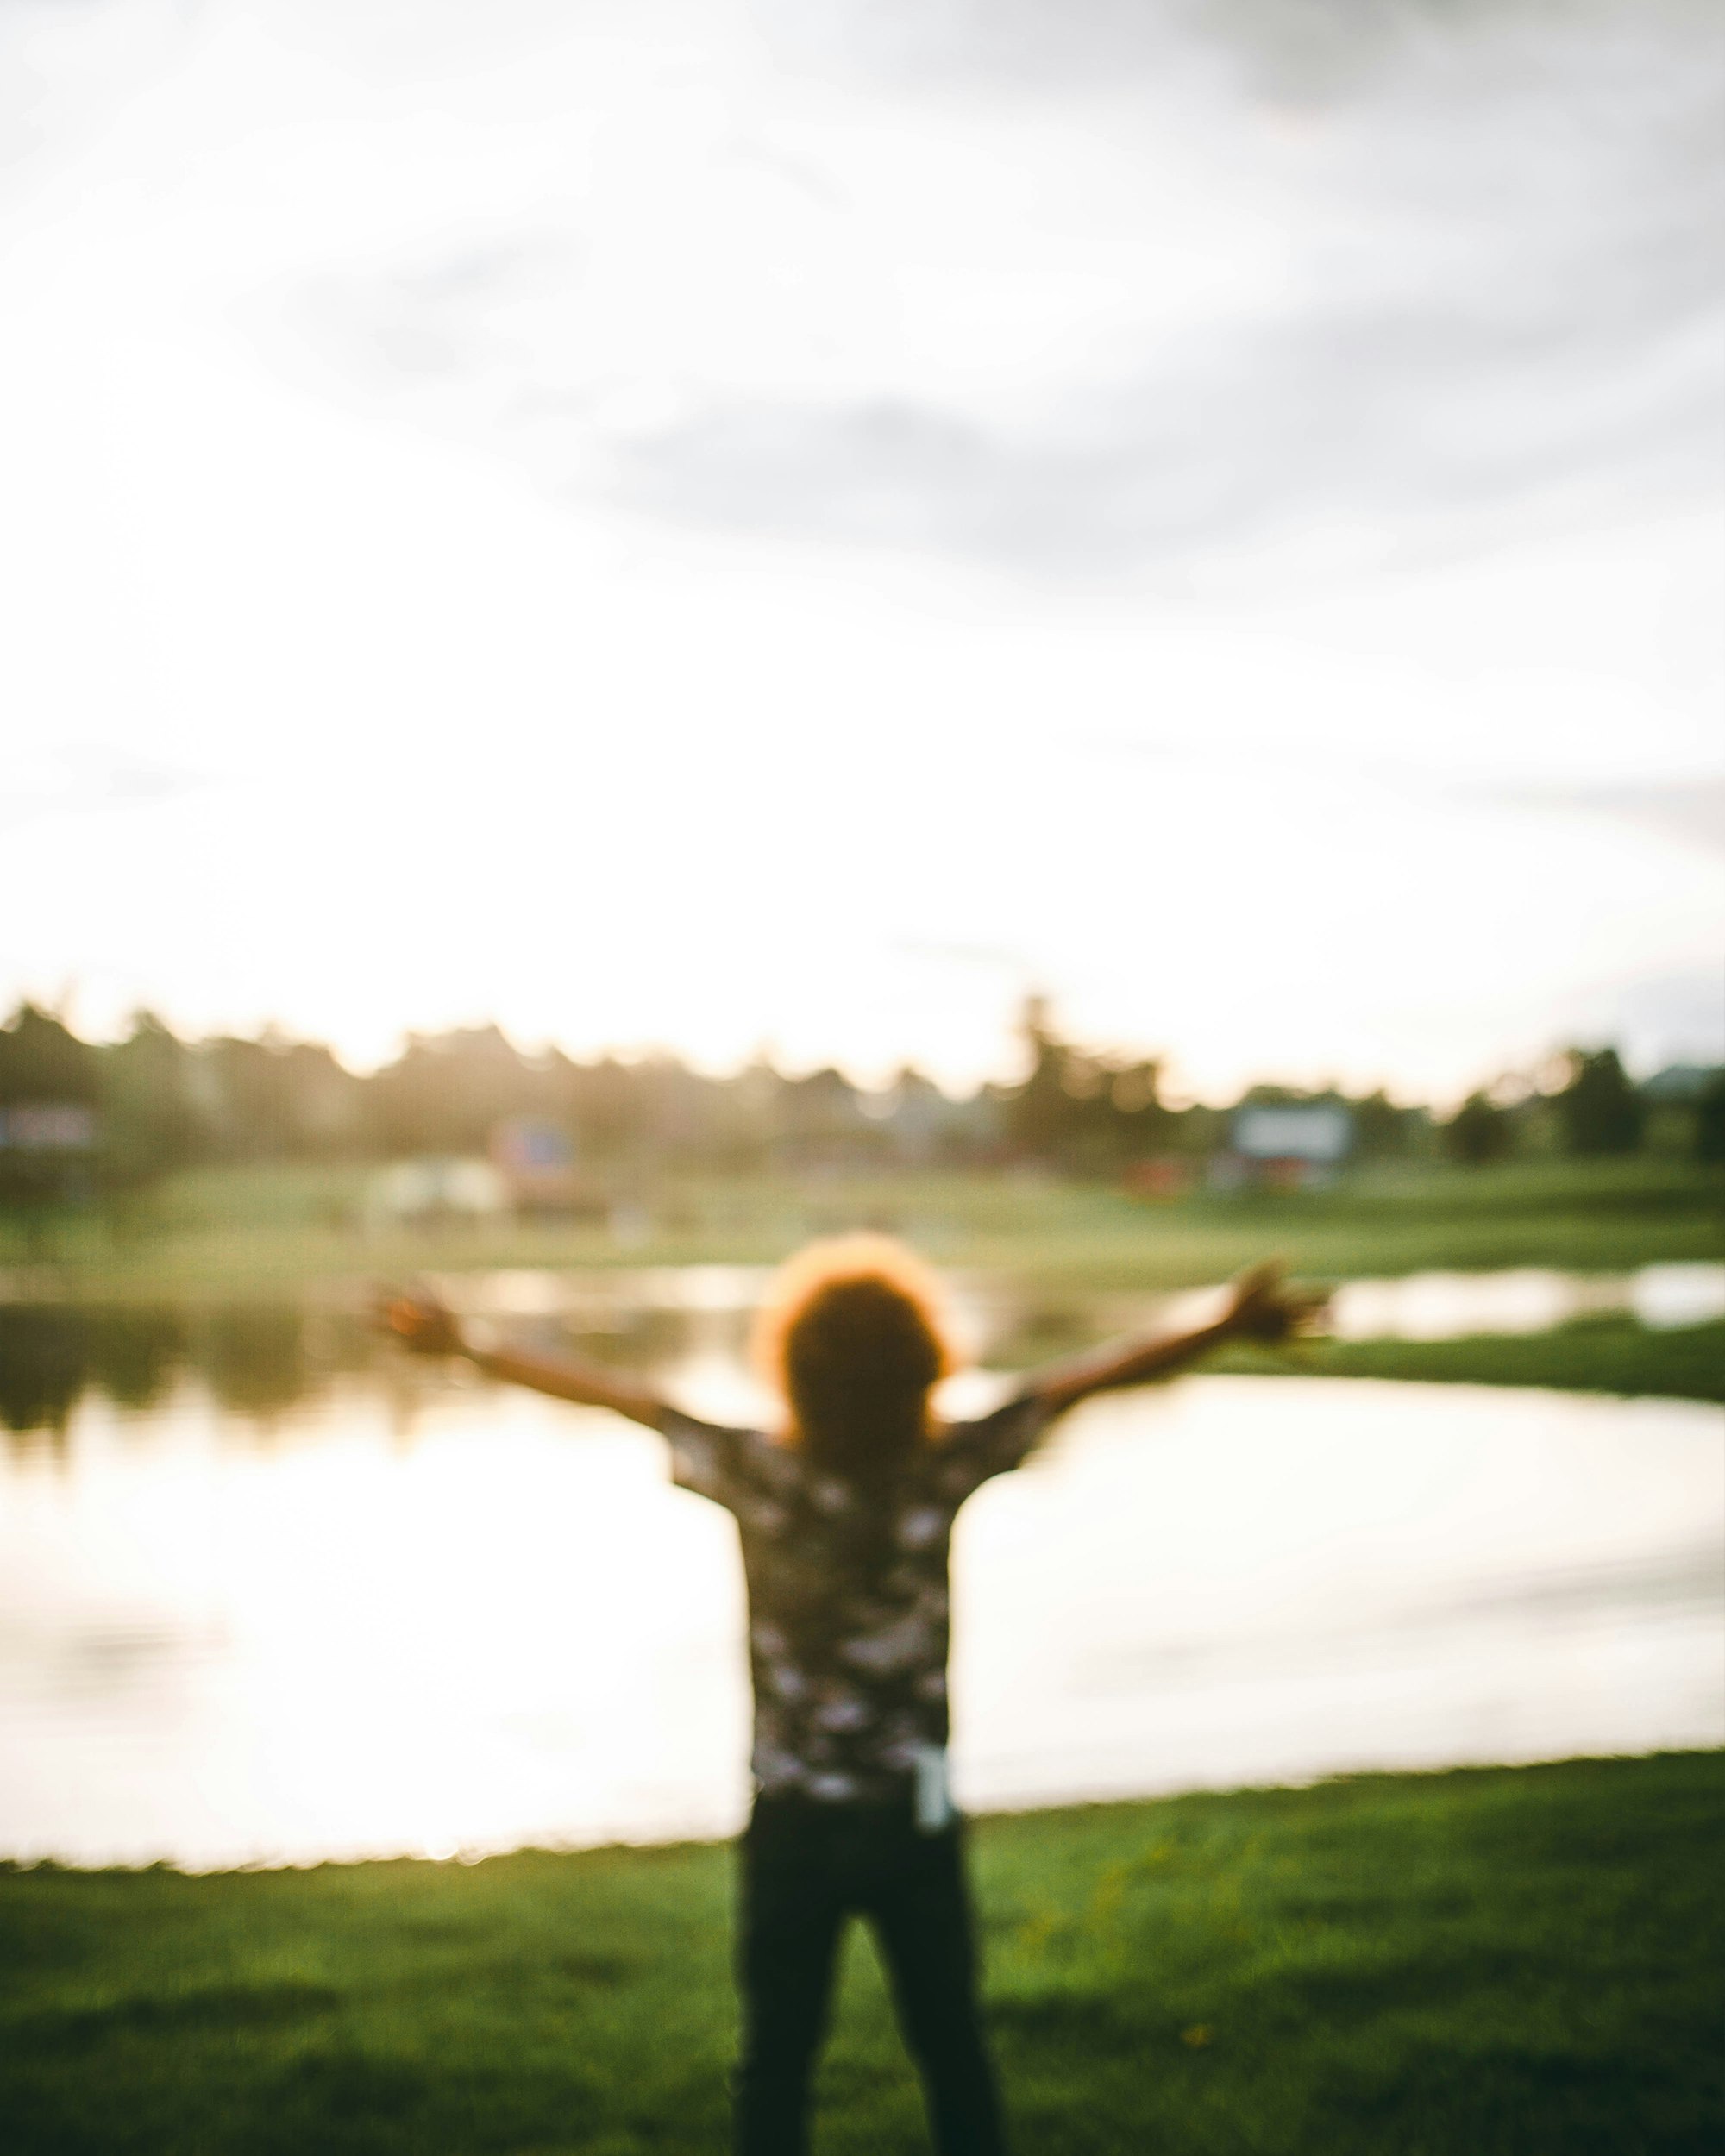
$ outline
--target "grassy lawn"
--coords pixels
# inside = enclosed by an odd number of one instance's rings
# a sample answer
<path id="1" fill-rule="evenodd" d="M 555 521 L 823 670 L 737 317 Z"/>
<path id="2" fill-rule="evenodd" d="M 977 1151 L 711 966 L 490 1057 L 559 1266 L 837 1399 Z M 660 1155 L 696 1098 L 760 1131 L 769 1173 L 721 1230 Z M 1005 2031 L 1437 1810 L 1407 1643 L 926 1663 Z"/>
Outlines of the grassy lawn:
<path id="1" fill-rule="evenodd" d="M 1590 1391 L 1628 1395 L 1660 1395 L 1725 1402 L 1725 1322 L 1711 1322 L 1667 1331 L 1647 1330 L 1629 1317 L 1583 1319 L 1541 1334 L 1478 1336 L 1433 1342 L 1379 1340 L 1313 1342 L 1291 1355 L 1271 1357 L 1246 1347 L 1216 1357 L 1208 1367 L 1234 1371 L 1365 1377 Z"/>
<path id="2" fill-rule="evenodd" d="M 906 1235 L 943 1264 L 999 1272 L 1049 1289 L 1173 1289 L 1222 1278 L 1267 1251 L 1283 1251 L 1297 1272 L 1326 1278 L 1391 1275 L 1427 1269 L 1481 1269 L 1528 1265 L 1612 1271 L 1653 1263 L 1725 1257 L 1725 1173 L 1656 1157 L 1538 1163 L 1470 1170 L 1438 1167 L 1363 1171 L 1329 1192 L 1196 1194 L 1149 1205 L 1107 1188 L 1025 1179 L 1007 1172 L 885 1175 L 856 1180 L 687 1177 L 654 1186 L 622 1238 L 602 1222 L 512 1224 L 367 1238 L 359 1224 L 365 1171 L 341 1168 L 206 1169 L 173 1180 L 122 1214 L 75 1216 L 40 1225 L 33 1239 L 22 1221 L 0 1216 L 0 1265 L 12 1269 L 11 1291 L 108 1300 L 209 1294 L 267 1295 L 385 1275 L 503 1267 L 775 1262 L 811 1235 L 867 1225 Z"/>
<path id="3" fill-rule="evenodd" d="M 1429 1776 L 1359 1777 L 1317 1786 L 985 1819 L 974 1830 L 990 2006 L 1019 2147 L 1028 2156 L 1711 2156 L 1725 2134 L 1725 2048 L 1719 2046 L 1725 1755 L 1677 1755 Z M 721 1847 L 688 1846 L 218 1876 L 0 1870 L 0 2147 L 26 2156 L 611 2156 L 722 2148 L 732 2011 L 725 1970 L 730 1858 Z M 823 2156 L 888 2156 L 927 2147 L 873 1957 L 853 1940 L 839 2027 L 821 2086 Z"/>

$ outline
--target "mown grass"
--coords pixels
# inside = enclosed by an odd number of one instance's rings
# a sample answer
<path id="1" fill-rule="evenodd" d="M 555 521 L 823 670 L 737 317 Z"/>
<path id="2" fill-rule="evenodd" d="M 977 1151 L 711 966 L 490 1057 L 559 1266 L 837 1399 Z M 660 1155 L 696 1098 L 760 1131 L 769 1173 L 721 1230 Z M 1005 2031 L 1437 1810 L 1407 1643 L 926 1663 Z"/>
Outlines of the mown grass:
<path id="1" fill-rule="evenodd" d="M 0 1215 L 0 1264 L 13 1268 L 12 1290 L 60 1299 L 259 1294 L 419 1270 L 707 1263 L 771 1263 L 812 1235 L 868 1225 L 906 1235 L 938 1262 L 1055 1289 L 1172 1289 L 1222 1278 L 1271 1250 L 1303 1274 L 1339 1280 L 1440 1268 L 1477 1269 L 1528 1265 L 1612 1271 L 1653 1263 L 1725 1257 L 1725 1172 L 1647 1156 L 1622 1161 L 1536 1163 L 1475 1170 L 1439 1167 L 1364 1170 L 1327 1192 L 1195 1194 L 1150 1205 L 1106 1187 L 1032 1179 L 1005 1171 L 819 1178 L 693 1176 L 661 1180 L 616 1232 L 604 1222 L 523 1222 L 368 1236 L 361 1230 L 363 1169 L 289 1168 L 202 1170 L 174 1180 L 120 1213 L 77 1215 L 32 1225 Z"/>
<path id="2" fill-rule="evenodd" d="M 982 1820 L 974 1832 L 990 2009 L 1019 2151 L 1036 2156 L 1711 2156 L 1725 2134 L 1725 2048 L 1717 2044 L 1725 1888 L 1716 1856 L 1725 1807 L 1725 1754 L 1687 1755 L 1346 1782 Z M 501 1857 L 474 1866 L 398 1863 L 246 1875 L 0 1871 L 0 2143 L 16 2156 L 634 2156 L 722 2148 L 732 2012 L 726 1971 L 730 1863 L 719 1847 Z M 856 1949 L 821 2091 L 822 2156 L 892 2156 L 928 2146 L 873 1959 Z"/>
<path id="3" fill-rule="evenodd" d="M 1628 1316 L 1581 1319 L 1540 1334 L 1485 1335 L 1428 1342 L 1386 1339 L 1306 1342 L 1292 1353 L 1272 1356 L 1247 1348 L 1228 1351 L 1207 1367 L 1232 1371 L 1363 1377 L 1589 1391 L 1628 1396 L 1661 1395 L 1725 1403 L 1725 1322 L 1716 1321 L 1668 1330 L 1650 1330 Z"/>

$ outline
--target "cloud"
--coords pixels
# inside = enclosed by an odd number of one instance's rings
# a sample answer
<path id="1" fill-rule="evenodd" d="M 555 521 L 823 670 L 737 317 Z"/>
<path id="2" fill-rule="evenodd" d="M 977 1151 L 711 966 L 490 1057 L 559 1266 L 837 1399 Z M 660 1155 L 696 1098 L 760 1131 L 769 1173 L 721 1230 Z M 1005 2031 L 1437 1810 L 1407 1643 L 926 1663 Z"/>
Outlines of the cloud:
<path id="1" fill-rule="evenodd" d="M 1349 306 L 1249 339 L 1235 334 L 1195 339 L 1130 382 L 1051 410 L 1038 424 L 1008 429 L 935 403 L 886 398 L 837 407 L 739 400 L 715 405 L 618 454 L 612 484 L 628 505 L 712 524 L 941 550 L 1064 573 L 1108 572 L 1314 522 L 1482 519 L 1571 502 L 1684 497 L 1710 483 L 1722 443 L 1716 385 L 1725 364 L 1725 311 L 1625 328 L 1591 309 L 1527 309 L 1509 294 L 1463 313 L 1439 291 L 1393 310 Z"/>
<path id="2" fill-rule="evenodd" d="M 1596 33 L 1625 20 L 1628 0 L 757 0 L 756 14 L 781 51 L 810 62 L 866 70 L 889 79 L 945 80 L 1055 98 L 1151 78 L 1190 60 L 1195 45 L 1229 60 L 1264 95 L 1326 103 L 1354 96 L 1391 67 L 1428 62 L 1460 41 L 1509 34 Z M 1705 33 L 1710 11 L 1702 0 L 1633 0 L 1639 18 L 1682 32 L 1694 25 Z"/>
<path id="3" fill-rule="evenodd" d="M 1672 1063 L 1725 1064 L 1725 998 L 1719 966 L 1648 974 L 1633 980 L 1608 982 L 1559 1003 L 1553 1013 L 1552 1037 L 1584 1044 L 1617 1044 L 1632 1069 L 1646 1073 Z"/>
<path id="4" fill-rule="evenodd" d="M 204 14 L 203 0 L 8 0 L 0 11 L 0 174 L 16 172 L 40 151 L 61 149 L 80 133 L 107 122 L 128 95 L 135 95 L 139 82 L 172 66 L 187 47 Z"/>
<path id="5" fill-rule="evenodd" d="M 1725 360 L 1715 235 L 1725 207 L 1718 80 L 1705 12 L 1687 4 L 1440 5 L 1438 0 L 1227 0 L 1148 9 L 1133 0 L 906 0 L 889 7 L 766 10 L 780 48 L 818 48 L 849 66 L 827 136 L 808 119 L 806 85 L 781 74 L 674 130 L 656 91 L 638 110 L 626 162 L 521 216 L 493 212 L 463 237 L 369 268 L 348 260 L 269 300 L 279 331 L 435 423 L 483 434 L 562 497 L 718 530 L 931 552 L 1060 577 L 1107 577 L 1308 530 L 1358 530 L 1380 552 L 1488 542 L 1501 525 L 1603 517 L 1714 489 L 1725 449 L 1716 385 Z M 1220 43 L 1321 85 L 1295 119 L 1204 60 Z M 1201 279 L 1183 314 L 1165 287 L 1195 258 L 1249 263 L 1221 303 Z M 1017 192 L 998 183 L 1004 159 L 1047 183 Z M 878 49 L 900 54 L 897 77 L 857 64 Z"/>
<path id="6" fill-rule="evenodd" d="M 1507 805 L 1624 818 L 1709 852 L 1725 853 L 1725 777 L 1699 778 L 1678 785 L 1492 789 L 1490 798 Z M 1712 993 L 1715 1005 L 1725 1008 L 1725 985 L 1715 981 Z"/>
<path id="7" fill-rule="evenodd" d="M 195 792 L 208 783 L 207 775 L 105 743 L 87 741 L 46 744 L 35 751 L 21 743 L 0 760 L 0 828 L 14 829 L 41 817 L 155 804 Z"/>
<path id="8" fill-rule="evenodd" d="M 612 483 L 627 505 L 706 523 L 939 550 L 1069 573 L 1104 573 L 1315 523 L 1402 525 L 1613 510 L 1716 489 L 1724 445 L 1717 389 L 1725 356 L 1714 235 L 1722 202 L 1716 71 L 1697 66 L 1690 11 L 1575 10 L 1567 22 L 1512 9 L 1474 16 L 1472 41 L 1448 19 L 1444 47 L 1362 94 L 1318 141 L 1289 212 L 1289 248 L 1304 257 L 1294 291 L 1276 308 L 1143 339 L 1138 360 L 1047 381 L 1035 406 L 1002 420 L 950 387 L 940 397 L 897 391 L 846 398 L 718 397 L 617 457 Z M 1102 57 L 1154 37 L 1137 9 L 1093 3 L 1070 17 L 1038 7 L 944 10 L 982 50 L 1015 40 Z M 1287 11 L 1321 43 L 1354 34 L 1363 10 L 1339 1 Z M 1264 9 L 1233 8 L 1223 16 L 1274 41 Z M 1151 86 L 1142 108 L 1148 131 L 1166 122 L 1165 97 Z M 1217 116 L 1247 136 L 1253 123 L 1238 106 Z M 1435 12 L 1410 5 L 1390 12 L 1403 28 Z"/>

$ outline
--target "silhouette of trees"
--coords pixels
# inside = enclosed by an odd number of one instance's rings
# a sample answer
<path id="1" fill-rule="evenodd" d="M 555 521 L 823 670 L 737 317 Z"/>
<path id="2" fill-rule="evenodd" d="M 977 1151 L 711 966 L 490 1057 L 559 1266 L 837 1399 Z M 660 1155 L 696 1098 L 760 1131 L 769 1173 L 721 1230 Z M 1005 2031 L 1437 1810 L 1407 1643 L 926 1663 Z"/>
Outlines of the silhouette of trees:
<path id="1" fill-rule="evenodd" d="M 484 1151 L 491 1126 L 505 1114 L 543 1112 L 551 1105 L 530 1068 L 498 1026 L 488 1025 L 435 1036 L 411 1035 L 399 1058 L 373 1074 L 364 1086 L 362 1119 L 369 1150 L 382 1155 L 439 1154 L 455 1155 Z"/>
<path id="2" fill-rule="evenodd" d="M 1725 1163 L 1725 1069 L 1715 1073 L 1702 1088 L 1695 1102 L 1694 1151 L 1696 1159 L 1704 1163 Z"/>
<path id="3" fill-rule="evenodd" d="M 98 1052 L 73 1035 L 56 1016 L 25 1001 L 0 1033 L 0 1202 L 25 1206 L 49 1203 L 78 1194 L 90 1177 L 101 1085 Z"/>
<path id="4" fill-rule="evenodd" d="M 1364 1160 L 1395 1159 L 1417 1154 L 1428 1148 L 1432 1119 L 1427 1109 L 1396 1104 L 1382 1089 L 1349 1100 L 1339 1094 L 1333 1096 L 1339 1104 L 1348 1106 L 1353 1119 L 1356 1157 Z"/>
<path id="5" fill-rule="evenodd" d="M 1026 1000 L 1019 1028 L 1030 1065 L 1024 1081 L 1003 1096 L 1004 1120 L 1010 1149 L 1018 1157 L 1081 1172 L 1099 1172 L 1166 1149 L 1173 1140 L 1176 1119 L 1160 1100 L 1161 1067 L 1158 1060 L 1113 1058 L 1080 1049 L 1055 1034 L 1046 1000 L 1034 995 Z"/>
<path id="6" fill-rule="evenodd" d="M 1486 1091 L 1477 1091 L 1470 1094 L 1442 1131 L 1445 1149 L 1451 1157 L 1469 1166 L 1484 1165 L 1506 1157 L 1512 1149 L 1514 1135 L 1512 1112 L 1495 1103 Z"/>
<path id="7" fill-rule="evenodd" d="M 129 1034 L 106 1051 L 101 1057 L 102 1150 L 110 1182 L 121 1188 L 150 1181 L 165 1172 L 192 1163 L 205 1148 L 208 1124 L 191 1081 L 191 1053 L 160 1019 L 145 1010 L 135 1013 Z"/>
<path id="8" fill-rule="evenodd" d="M 580 1172 L 612 1185 L 662 1168 L 797 1171 L 1013 1162 L 1112 1181 L 1138 1163 L 1207 1157 L 1227 1144 L 1231 1109 L 1168 1102 L 1159 1057 L 1108 1054 L 1064 1039 L 1044 999 L 1031 997 L 1022 1011 L 1023 1076 L 957 1099 L 909 1066 L 882 1089 L 866 1092 L 835 1067 L 788 1075 L 763 1057 L 728 1076 L 703 1075 L 671 1056 L 580 1062 L 556 1049 L 526 1053 L 494 1024 L 410 1037 L 395 1060 L 366 1076 L 349 1072 L 325 1046 L 272 1033 L 187 1043 L 151 1012 L 139 1012 L 122 1040 L 96 1047 L 79 1039 L 55 1015 L 25 1003 L 0 1030 L 0 1119 L 26 1111 L 16 1130 L 0 1121 L 0 1205 L 39 1206 L 87 1188 L 138 1189 L 169 1171 L 205 1163 L 390 1158 L 482 1154 L 500 1122 L 542 1119 L 563 1132 Z M 1569 1053 L 1553 1092 L 1508 1078 L 1472 1094 L 1445 1124 L 1386 1097 L 1254 1085 L 1239 1105 L 1337 1105 L 1352 1118 L 1355 1158 L 1377 1161 L 1442 1150 L 1471 1165 L 1559 1144 L 1574 1156 L 1624 1154 L 1642 1144 L 1647 1105 L 1612 1048 Z M 1664 1074 L 1649 1091 L 1664 1101 L 1653 1143 L 1689 1144 L 1701 1160 L 1725 1159 L 1725 1077 L 1685 1068 Z M 43 1142 L 42 1129 L 91 1131 L 93 1142 Z"/>
<path id="9" fill-rule="evenodd" d="M 1566 1150 L 1578 1157 L 1622 1155 L 1633 1152 L 1640 1143 L 1645 1123 L 1645 1105 L 1626 1074 L 1615 1048 L 1607 1047 L 1593 1051 L 1571 1050 L 1569 1082 L 1553 1099 Z"/>

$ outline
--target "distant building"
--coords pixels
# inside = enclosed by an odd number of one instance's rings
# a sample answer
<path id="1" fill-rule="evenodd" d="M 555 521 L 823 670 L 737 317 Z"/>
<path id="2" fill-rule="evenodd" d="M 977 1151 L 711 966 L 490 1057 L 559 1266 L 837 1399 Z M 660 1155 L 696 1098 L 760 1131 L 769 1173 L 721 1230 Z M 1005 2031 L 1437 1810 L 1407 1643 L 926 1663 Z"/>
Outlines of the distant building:
<path id="1" fill-rule="evenodd" d="M 97 1142 L 96 1116 L 91 1109 L 77 1104 L 46 1102 L 21 1104 L 0 1109 L 0 1149 L 30 1153 L 83 1153 L 93 1150 Z"/>
<path id="2" fill-rule="evenodd" d="M 377 1172 L 367 1187 L 364 1211 L 367 1226 L 375 1232 L 398 1225 L 433 1225 L 461 1221 L 474 1223 L 508 1217 L 511 1210 L 510 1190 L 505 1178 L 489 1161 L 474 1158 L 425 1156 L 398 1162 Z"/>
<path id="3" fill-rule="evenodd" d="M 492 1126 L 488 1143 L 489 1161 L 505 1183 L 511 1203 L 522 1211 L 566 1214 L 604 1211 L 603 1199 L 579 1170 L 575 1144 L 565 1125 L 549 1118 L 524 1115 L 507 1119 Z"/>
<path id="4" fill-rule="evenodd" d="M 1228 1153 L 1211 1179 L 1222 1187 L 1257 1184 L 1263 1187 L 1302 1188 L 1320 1187 L 1329 1181 L 1353 1148 L 1353 1119 L 1348 1109 L 1338 1104 L 1320 1102 L 1248 1106 L 1236 1111 L 1232 1122 Z"/>
<path id="5" fill-rule="evenodd" d="M 1231 1131 L 1231 1149 L 1248 1160 L 1292 1159 L 1334 1166 L 1346 1157 L 1352 1143 L 1352 1119 L 1346 1108 L 1333 1104 L 1300 1104 L 1285 1106 L 1251 1106 L 1235 1112 Z"/>
<path id="6" fill-rule="evenodd" d="M 100 1134 L 95 1110 L 78 1102 L 47 1100 L 19 1101 L 0 1107 L 0 1200 L 57 1204 L 81 1202 L 90 1196 L 92 1165 Z"/>

